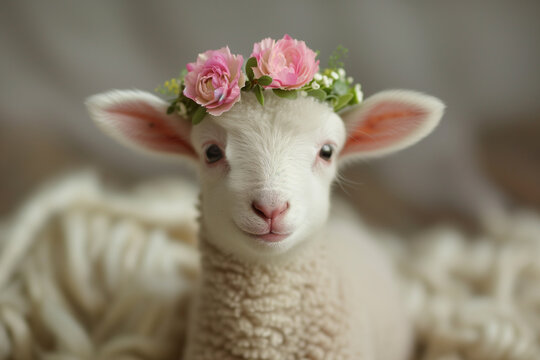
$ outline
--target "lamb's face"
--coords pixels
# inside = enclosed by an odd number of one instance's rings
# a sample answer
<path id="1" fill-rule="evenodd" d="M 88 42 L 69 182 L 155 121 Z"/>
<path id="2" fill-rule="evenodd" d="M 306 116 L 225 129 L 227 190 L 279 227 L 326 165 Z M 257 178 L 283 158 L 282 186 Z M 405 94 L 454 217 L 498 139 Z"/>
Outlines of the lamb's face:
<path id="1" fill-rule="evenodd" d="M 203 196 L 203 220 L 209 239 L 224 250 L 248 258 L 260 255 L 283 254 L 299 243 L 313 238 L 325 223 L 329 210 L 329 196 L 331 184 L 336 174 L 337 157 L 343 145 L 346 135 L 343 121 L 327 105 L 316 102 L 312 98 L 284 99 L 267 95 L 265 105 L 261 106 L 251 94 L 247 94 L 228 112 L 218 117 L 209 116 L 192 130 L 191 142 L 199 157 L 200 176 Z"/>

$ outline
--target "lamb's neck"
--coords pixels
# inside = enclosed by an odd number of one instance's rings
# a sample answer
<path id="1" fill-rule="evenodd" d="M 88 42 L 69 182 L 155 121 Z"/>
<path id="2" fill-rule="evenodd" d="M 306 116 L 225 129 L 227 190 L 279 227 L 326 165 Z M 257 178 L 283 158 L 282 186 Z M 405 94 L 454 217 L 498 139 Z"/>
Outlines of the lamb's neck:
<path id="1" fill-rule="evenodd" d="M 319 358 L 323 355 L 336 354 L 344 348 L 342 335 L 346 330 L 342 307 L 342 297 L 340 284 L 334 277 L 335 272 L 329 267 L 323 243 L 308 247 L 288 261 L 271 264 L 256 264 L 243 261 L 221 251 L 203 236 L 200 240 L 202 275 L 200 287 L 195 305 L 195 315 L 190 328 L 189 353 L 186 359 L 278 359 Z"/>

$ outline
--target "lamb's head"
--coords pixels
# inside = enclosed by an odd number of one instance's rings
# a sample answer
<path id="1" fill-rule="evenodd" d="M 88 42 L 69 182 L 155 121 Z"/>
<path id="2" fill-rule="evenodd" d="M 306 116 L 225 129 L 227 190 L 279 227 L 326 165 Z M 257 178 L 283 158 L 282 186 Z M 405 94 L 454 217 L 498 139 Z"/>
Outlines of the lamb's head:
<path id="1" fill-rule="evenodd" d="M 92 117 L 104 131 L 126 144 L 158 154 L 190 159 L 199 168 L 202 196 L 203 225 L 210 241 L 223 250 L 243 258 L 275 258 L 316 236 L 324 225 L 329 212 L 330 189 L 339 166 L 351 160 L 376 156 L 399 150 L 419 140 L 433 129 L 442 115 L 443 104 L 435 98 L 410 91 L 388 91 L 377 94 L 343 113 L 337 115 L 327 103 L 321 103 L 310 97 L 299 97 L 294 100 L 280 98 L 270 93 L 264 106 L 259 105 L 253 94 L 247 94 L 229 111 L 217 117 L 208 114 L 200 124 L 195 125 L 175 114 L 166 115 L 167 103 L 151 94 L 138 91 L 114 91 L 90 97 L 87 104 Z"/>
<path id="2" fill-rule="evenodd" d="M 319 230 L 324 223 L 328 213 L 330 185 L 336 173 L 336 155 L 343 145 L 346 136 L 343 121 L 325 104 L 319 103 L 312 98 L 300 98 L 294 101 L 267 95 L 264 107 L 260 105 L 252 94 L 248 94 L 231 110 L 218 117 L 210 116 L 192 129 L 192 144 L 201 158 L 200 165 L 204 219 L 209 238 L 219 242 L 229 250 L 240 251 L 251 256 L 262 252 L 281 253 Z"/>

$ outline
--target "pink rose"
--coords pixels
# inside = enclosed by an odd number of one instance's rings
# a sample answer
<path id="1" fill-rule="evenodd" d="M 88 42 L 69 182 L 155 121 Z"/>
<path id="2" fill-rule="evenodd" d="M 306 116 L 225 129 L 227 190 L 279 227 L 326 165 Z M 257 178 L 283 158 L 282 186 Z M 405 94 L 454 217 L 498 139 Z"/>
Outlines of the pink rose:
<path id="1" fill-rule="evenodd" d="M 217 116 L 230 109 L 240 98 L 240 88 L 244 85 L 245 79 L 241 69 L 243 62 L 243 57 L 240 55 L 232 55 L 228 47 L 225 47 L 218 50 L 211 50 L 199 55 L 196 62 L 187 64 L 188 73 L 185 77 L 184 81 L 185 87 L 183 94 L 197 103 L 207 109 L 208 113 Z"/>
<path id="2" fill-rule="evenodd" d="M 253 50 L 251 57 L 257 58 L 257 67 L 252 68 L 256 78 L 266 75 L 272 77 L 273 81 L 271 84 L 264 87 L 271 88 L 296 89 L 310 82 L 319 68 L 319 60 L 315 61 L 316 53 L 307 47 L 304 41 L 299 41 L 286 34 L 282 39 L 277 41 L 267 38 L 258 43 L 254 44 Z"/>

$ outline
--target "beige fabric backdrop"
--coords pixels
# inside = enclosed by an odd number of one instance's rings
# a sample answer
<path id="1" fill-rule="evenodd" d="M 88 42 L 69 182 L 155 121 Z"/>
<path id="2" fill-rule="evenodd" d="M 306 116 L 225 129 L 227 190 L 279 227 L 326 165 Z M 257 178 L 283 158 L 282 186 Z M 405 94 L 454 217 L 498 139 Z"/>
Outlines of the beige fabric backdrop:
<path id="1" fill-rule="evenodd" d="M 285 33 L 306 41 L 310 47 L 320 50 L 323 64 L 338 43 L 350 48 L 346 69 L 362 84 L 367 95 L 388 88 L 410 88 L 436 95 L 447 103 L 448 111 L 441 125 L 432 136 L 416 146 L 392 157 L 358 167 L 354 181 L 368 182 L 361 174 L 368 169 L 401 197 L 430 209 L 439 206 L 460 210 L 474 208 L 484 196 L 494 196 L 494 191 L 485 181 L 476 160 L 476 132 L 481 126 L 498 121 L 510 123 L 519 118 L 533 118 L 539 111 L 540 64 L 540 2 L 482 0 L 467 2 L 400 1 L 396 0 L 338 1 L 287 0 L 259 1 L 66 1 L 4 1 L 0 6 L 0 169 L 3 178 L 0 194 L 4 212 L 40 180 L 68 166 L 97 162 L 110 172 L 132 178 L 164 173 L 187 173 L 174 164 L 166 164 L 131 153 L 100 134 L 90 122 L 83 106 L 84 97 L 113 88 L 139 88 L 152 91 L 161 81 L 173 76 L 199 52 L 227 44 L 235 51 L 248 56 L 253 43 L 267 36 L 280 37 Z"/>

